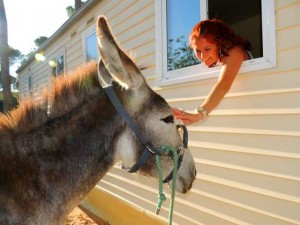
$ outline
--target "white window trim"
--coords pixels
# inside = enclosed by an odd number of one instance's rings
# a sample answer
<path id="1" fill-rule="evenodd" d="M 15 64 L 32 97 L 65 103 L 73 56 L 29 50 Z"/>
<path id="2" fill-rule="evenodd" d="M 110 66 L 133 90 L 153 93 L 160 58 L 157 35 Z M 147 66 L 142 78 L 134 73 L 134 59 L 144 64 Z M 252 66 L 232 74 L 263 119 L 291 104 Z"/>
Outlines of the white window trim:
<path id="1" fill-rule="evenodd" d="M 26 87 L 26 91 L 27 95 L 30 95 L 33 91 L 34 86 L 33 83 L 33 74 L 31 68 L 29 68 L 28 71 L 26 78 L 27 76 L 27 83 L 25 87 Z M 31 88 L 29 85 L 29 79 L 31 79 Z M 29 78 L 30 77 L 32 78 Z"/>
<path id="2" fill-rule="evenodd" d="M 64 60 L 64 70 L 63 75 L 67 74 L 66 73 L 66 56 L 65 52 L 66 52 L 65 48 L 64 48 L 60 50 L 55 53 L 51 60 L 55 60 L 55 63 L 59 57 L 62 56 L 63 56 Z M 50 65 L 50 72 L 51 76 L 53 75 L 52 72 L 52 68 Z"/>
<path id="3" fill-rule="evenodd" d="M 96 29 L 95 26 L 91 26 L 82 33 L 82 38 L 83 54 L 84 52 L 83 56 L 84 62 L 87 62 L 87 55 L 86 42 L 86 38 L 93 34 L 94 33 L 96 33 Z"/>
<path id="4" fill-rule="evenodd" d="M 166 33 L 166 17 L 164 12 L 166 12 L 166 0 L 155 0 L 155 22 L 156 54 L 156 82 L 157 86 L 161 86 L 206 79 L 219 76 L 221 67 L 207 68 L 201 64 L 171 71 L 167 71 L 166 66 L 167 66 L 166 61 L 167 57 L 164 56 L 167 54 Z M 240 69 L 239 74 L 247 72 L 271 68 L 276 67 L 276 48 L 275 25 L 275 11 L 274 0 L 262 0 L 262 25 L 263 47 L 263 57 L 248 60 L 243 63 Z M 201 14 L 201 20 L 207 18 L 207 2 L 204 0 L 199 0 L 201 5 L 200 16 Z M 181 75 L 183 74 L 188 74 L 185 76 Z"/>

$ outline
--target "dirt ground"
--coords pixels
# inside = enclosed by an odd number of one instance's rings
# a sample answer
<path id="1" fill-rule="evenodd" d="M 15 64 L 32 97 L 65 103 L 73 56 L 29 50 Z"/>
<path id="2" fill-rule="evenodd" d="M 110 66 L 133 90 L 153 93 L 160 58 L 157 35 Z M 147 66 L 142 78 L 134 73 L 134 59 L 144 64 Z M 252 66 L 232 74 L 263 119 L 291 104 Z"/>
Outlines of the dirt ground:
<path id="1" fill-rule="evenodd" d="M 108 225 L 110 224 L 106 222 L 92 214 L 88 211 L 82 207 L 76 207 L 67 217 L 65 225 Z"/>

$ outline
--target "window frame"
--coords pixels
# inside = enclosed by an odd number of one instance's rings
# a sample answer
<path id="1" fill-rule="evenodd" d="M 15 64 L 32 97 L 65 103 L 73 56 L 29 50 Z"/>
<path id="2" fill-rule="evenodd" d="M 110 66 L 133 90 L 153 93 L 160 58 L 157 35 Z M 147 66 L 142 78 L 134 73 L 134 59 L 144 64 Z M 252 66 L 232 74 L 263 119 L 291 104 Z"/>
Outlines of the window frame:
<path id="1" fill-rule="evenodd" d="M 51 73 L 50 71 L 51 75 L 51 76 L 56 77 L 58 77 L 59 74 L 61 74 L 65 75 L 66 71 L 66 62 L 65 49 L 62 50 L 56 53 L 54 57 L 53 56 L 51 61 L 55 61 L 56 65 L 56 74 L 53 74 L 53 68 L 54 67 L 50 66 Z M 61 58 L 59 57 L 63 57 L 64 63 L 63 61 L 63 66 L 64 68 L 63 73 L 58 73 L 57 71 L 57 67 L 58 63 L 57 62 L 58 58 Z"/>
<path id="2" fill-rule="evenodd" d="M 32 90 L 32 77 L 30 74 L 28 77 L 28 92 L 31 92 Z"/>
<path id="3" fill-rule="evenodd" d="M 167 27 L 166 4 L 166 0 L 155 0 L 155 25 L 156 33 L 155 31 L 156 45 L 156 82 L 157 86 L 162 86 L 186 82 L 203 80 L 204 79 L 211 78 L 219 76 L 221 67 L 208 68 L 201 64 L 195 65 L 171 71 L 167 71 L 167 32 L 166 25 Z M 252 59 L 244 61 L 240 69 L 239 74 L 247 72 L 272 68 L 276 66 L 276 48 L 275 25 L 275 9 L 274 0 L 261 0 L 262 10 L 262 28 L 263 50 L 263 57 Z M 208 17 L 207 2 L 206 0 L 200 0 L 200 20 L 206 19 Z M 183 77 L 182 74 L 188 74 Z"/>
<path id="4" fill-rule="evenodd" d="M 87 62 L 88 61 L 87 56 L 86 40 L 87 38 L 97 32 L 96 31 L 96 30 L 94 26 L 92 26 L 88 28 L 82 33 L 82 41 L 83 51 L 84 55 L 83 56 L 84 62 Z M 99 56 L 99 52 L 98 52 L 98 56 Z M 98 51 L 98 48 L 97 50 Z"/>

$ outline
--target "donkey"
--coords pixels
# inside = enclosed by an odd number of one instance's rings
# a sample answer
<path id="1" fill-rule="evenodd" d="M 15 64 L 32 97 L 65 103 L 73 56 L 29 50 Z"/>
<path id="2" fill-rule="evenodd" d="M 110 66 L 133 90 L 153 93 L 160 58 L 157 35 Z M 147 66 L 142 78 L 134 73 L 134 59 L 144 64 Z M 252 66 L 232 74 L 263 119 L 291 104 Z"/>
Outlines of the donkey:
<path id="1" fill-rule="evenodd" d="M 182 146 L 182 140 L 176 128 L 171 109 L 163 98 L 150 89 L 137 66 L 116 43 L 111 33 L 106 17 L 100 16 L 97 21 L 97 41 L 101 57 L 97 65 L 93 62 L 54 80 L 50 89 L 44 93 L 41 103 L 31 100 L 23 101 L 18 108 L 7 115 L 0 115 L 0 225 L 43 225 L 64 224 L 66 217 L 93 188 L 116 162 L 121 161 L 125 167 L 131 167 L 142 154 L 144 148 L 135 134 L 116 111 L 101 85 L 111 85 L 131 119 L 146 141 L 155 148 L 165 145 L 176 148 Z M 189 150 L 185 149 L 183 160 L 179 169 L 176 181 L 178 192 L 186 193 L 191 187 L 196 174 L 194 160 Z M 157 177 L 154 155 L 150 154 L 144 165 L 140 168 L 139 173 L 152 177 Z M 161 162 L 165 177 L 173 168 L 173 162 L 171 157 L 162 157 Z"/>

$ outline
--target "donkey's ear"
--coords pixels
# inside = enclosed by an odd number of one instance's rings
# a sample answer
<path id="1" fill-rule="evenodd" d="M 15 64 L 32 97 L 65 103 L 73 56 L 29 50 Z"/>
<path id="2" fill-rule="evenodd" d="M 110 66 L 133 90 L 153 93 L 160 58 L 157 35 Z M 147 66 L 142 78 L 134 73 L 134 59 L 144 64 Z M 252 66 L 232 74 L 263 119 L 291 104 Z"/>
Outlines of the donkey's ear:
<path id="1" fill-rule="evenodd" d="M 106 19 L 104 16 L 99 16 L 97 22 L 97 37 L 98 45 L 102 61 L 106 69 L 113 79 L 121 85 L 126 88 L 138 88 L 144 84 L 145 84 L 145 80 L 141 73 L 137 67 L 134 63 L 119 47 L 113 37 Z M 102 65 L 98 65 L 99 68 Z"/>
<path id="2" fill-rule="evenodd" d="M 98 77 L 100 84 L 103 88 L 107 86 L 110 86 L 112 81 L 113 80 L 111 76 L 105 67 L 105 66 L 101 58 L 100 57 L 98 64 Z"/>

